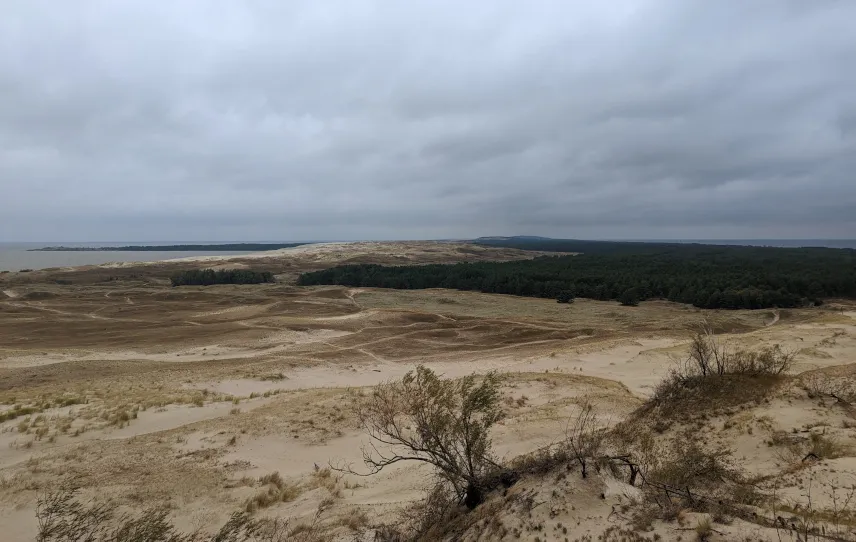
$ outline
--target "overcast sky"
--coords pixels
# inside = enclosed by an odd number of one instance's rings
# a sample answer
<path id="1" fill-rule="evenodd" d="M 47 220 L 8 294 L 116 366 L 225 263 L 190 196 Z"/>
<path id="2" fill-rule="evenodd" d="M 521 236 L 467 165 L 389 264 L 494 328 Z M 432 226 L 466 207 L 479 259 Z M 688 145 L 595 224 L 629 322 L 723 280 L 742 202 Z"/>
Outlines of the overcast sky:
<path id="1" fill-rule="evenodd" d="M 441 238 L 522 234 L 583 238 L 856 238 L 856 2 L 824 0 L 451 1 L 185 0 L 168 1 L 3 0 L 0 18 L 0 241 L 287 240 Z"/>

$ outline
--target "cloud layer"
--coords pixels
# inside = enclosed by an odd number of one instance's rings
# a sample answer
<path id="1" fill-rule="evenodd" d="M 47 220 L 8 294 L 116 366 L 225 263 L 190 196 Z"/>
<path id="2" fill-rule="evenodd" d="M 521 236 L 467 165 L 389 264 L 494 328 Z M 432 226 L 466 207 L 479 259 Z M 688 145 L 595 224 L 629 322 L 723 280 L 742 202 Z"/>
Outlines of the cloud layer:
<path id="1" fill-rule="evenodd" d="M 270 240 L 436 238 L 504 234 L 534 234 L 583 238 L 856 237 L 856 32 L 856 3 L 845 0 L 720 0 L 654 0 L 522 2 L 505 0 L 383 2 L 362 0 L 339 2 L 252 0 L 149 2 L 11 0 L 0 21 L 0 241 Z"/>

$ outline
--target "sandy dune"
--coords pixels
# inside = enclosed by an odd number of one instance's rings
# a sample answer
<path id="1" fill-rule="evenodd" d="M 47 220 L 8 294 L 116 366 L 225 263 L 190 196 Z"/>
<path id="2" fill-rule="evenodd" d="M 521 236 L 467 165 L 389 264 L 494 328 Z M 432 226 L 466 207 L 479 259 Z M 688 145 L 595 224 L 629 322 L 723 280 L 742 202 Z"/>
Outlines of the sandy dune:
<path id="1" fill-rule="evenodd" d="M 369 478 L 318 474 L 328 462 L 359 466 L 365 438 L 350 407 L 354 393 L 402 376 L 421 363 L 450 378 L 491 371 L 503 373 L 506 417 L 494 430 L 497 455 L 510 459 L 560 440 L 568 420 L 586 399 L 596 403 L 602 423 L 617 424 L 636 408 L 684 353 L 690 327 L 707 317 L 723 331 L 720 337 L 735 348 L 758 348 L 775 344 L 797 352 L 794 372 L 838 370 L 856 361 L 856 310 L 846 303 L 805 310 L 711 312 L 654 300 L 633 308 L 582 299 L 569 306 L 545 300 L 442 290 L 407 291 L 329 287 L 297 288 L 287 284 L 170 289 L 162 278 L 171 266 L 124 266 L 125 279 L 99 281 L 104 268 L 67 271 L 71 285 L 57 285 L 46 278 L 0 286 L 0 415 L 28 406 L 32 411 L 0 423 L 0 528 L 10 542 L 33 540 L 35 503 L 41 493 L 73 479 L 87 495 L 108 498 L 133 510 L 145 503 L 169 503 L 179 526 L 213 528 L 259 491 L 256 478 L 277 471 L 300 491 L 298 496 L 259 513 L 283 517 L 310 517 L 323 499 L 334 499 L 324 521 L 335 537 L 351 533 L 341 520 L 357 508 L 373 522 L 393 521 L 398 507 L 420 499 L 431 479 L 426 469 L 403 466 Z M 777 431 L 805 438 L 820 426 L 847 447 L 855 443 L 848 409 L 811 400 L 796 383 L 761 405 L 708 420 L 709 441 L 729 445 L 746 470 L 762 477 L 779 473 L 783 468 L 776 448 L 765 444 Z M 406 257 L 419 262 L 448 259 L 461 246 L 404 244 L 362 243 L 313 245 L 280 251 L 274 257 L 296 259 L 289 272 L 335 262 Z M 634 489 L 613 478 L 593 478 L 568 485 L 566 521 L 575 521 L 576 533 L 594 532 L 612 509 L 631 497 Z M 818 488 L 856 474 L 855 454 L 847 454 L 781 479 L 781 493 L 796 502 L 801 498 L 801 478 L 813 472 Z M 769 532 L 737 521 L 722 532 L 762 540 Z M 555 485 L 529 480 L 513 491 L 552 491 Z M 669 541 L 678 531 L 658 527 L 657 531 Z M 270 261 L 270 253 L 242 260 Z"/>

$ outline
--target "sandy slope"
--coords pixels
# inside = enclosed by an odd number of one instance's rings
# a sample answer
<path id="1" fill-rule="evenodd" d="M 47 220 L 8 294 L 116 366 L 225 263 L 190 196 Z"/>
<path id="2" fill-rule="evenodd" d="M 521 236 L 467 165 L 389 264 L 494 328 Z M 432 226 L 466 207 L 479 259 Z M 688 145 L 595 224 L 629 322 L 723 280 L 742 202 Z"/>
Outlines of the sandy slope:
<path id="1" fill-rule="evenodd" d="M 130 268 L 163 263 L 203 263 L 207 266 L 229 263 L 244 267 L 253 265 L 262 260 L 290 260 L 305 265 L 322 268 L 343 263 L 358 263 L 362 261 L 381 261 L 387 263 L 429 263 L 451 261 L 459 259 L 472 260 L 495 260 L 528 259 L 543 253 L 538 252 L 484 246 L 463 242 L 411 241 L 387 242 L 337 242 L 308 244 L 295 247 L 242 255 L 204 256 L 195 256 L 165 260 L 161 262 L 121 262 L 104 264 L 99 267 L 106 268 Z"/>

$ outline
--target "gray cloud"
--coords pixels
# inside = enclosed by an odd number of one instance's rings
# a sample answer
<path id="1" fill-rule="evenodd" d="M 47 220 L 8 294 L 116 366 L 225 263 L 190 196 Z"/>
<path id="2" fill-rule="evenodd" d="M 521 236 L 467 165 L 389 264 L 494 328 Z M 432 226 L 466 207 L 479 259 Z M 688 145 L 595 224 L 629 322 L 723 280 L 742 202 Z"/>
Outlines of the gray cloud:
<path id="1" fill-rule="evenodd" d="M 515 233 L 594 238 L 856 237 L 856 105 L 856 35 L 851 31 L 856 9 L 852 2 L 656 0 L 603 2 L 429 1 L 278 2 L 271 0 L 207 2 L 49 2 L 45 0 L 11 0 L 0 23 L 0 240 L 252 240 L 459 237 Z"/>

